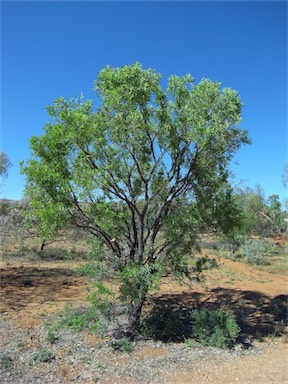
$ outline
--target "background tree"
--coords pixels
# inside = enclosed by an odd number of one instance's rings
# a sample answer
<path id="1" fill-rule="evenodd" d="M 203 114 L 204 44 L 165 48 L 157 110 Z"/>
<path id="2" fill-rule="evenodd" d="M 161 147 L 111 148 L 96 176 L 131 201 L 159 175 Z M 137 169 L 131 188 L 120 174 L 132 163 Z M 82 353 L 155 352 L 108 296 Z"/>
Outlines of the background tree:
<path id="1" fill-rule="evenodd" d="M 258 184 L 254 189 L 249 187 L 243 189 L 239 189 L 237 192 L 238 199 L 240 204 L 242 208 L 243 216 L 243 227 L 245 234 L 249 236 L 254 235 L 264 236 L 267 229 L 267 222 L 266 218 L 262 214 L 265 210 L 265 198 L 263 188 Z"/>
<path id="2" fill-rule="evenodd" d="M 25 225 L 25 219 L 23 213 L 24 209 L 27 208 L 28 203 L 26 199 L 19 201 L 14 201 L 2 199 L 0 203 L 0 231 L 1 251 L 5 252 L 16 242 L 20 245 L 20 249 L 23 249 L 25 240 L 31 236 Z"/>
<path id="3" fill-rule="evenodd" d="M 280 234 L 284 224 L 284 216 L 281 208 L 281 204 L 279 195 L 275 194 L 274 194 L 268 197 L 266 213 L 264 213 L 264 217 L 265 216 L 265 214 L 267 219 L 270 224 L 271 232 L 276 232 L 279 236 Z"/>
<path id="4" fill-rule="evenodd" d="M 281 203 L 279 199 L 279 195 L 274 194 L 270 196 L 266 200 L 264 192 L 260 185 L 259 185 L 254 188 L 247 188 L 243 190 L 238 190 L 236 193 L 236 200 L 237 198 L 242 209 L 242 227 L 244 232 L 247 236 L 254 235 L 263 237 L 268 236 L 274 233 L 280 234 L 284 224 L 284 214 Z"/>
<path id="5" fill-rule="evenodd" d="M 4 181 L 8 176 L 8 170 L 12 165 L 10 160 L 6 153 L 2 151 L 0 151 L 0 191 L 2 190 Z"/>
<path id="6" fill-rule="evenodd" d="M 52 225 L 54 230 L 69 222 L 84 229 L 95 237 L 98 248 L 97 254 L 100 264 L 112 267 L 121 281 L 120 298 L 129 304 L 128 326 L 131 331 L 137 330 L 143 304 L 150 288 L 154 286 L 155 279 L 168 270 L 184 276 L 187 272 L 187 261 L 197 244 L 197 234 L 204 221 L 211 221 L 211 215 L 206 215 L 205 206 L 210 207 L 215 196 L 226 182 L 229 174 L 228 166 L 232 157 L 241 145 L 249 142 L 246 131 L 239 128 L 241 117 L 241 103 L 237 92 L 228 88 L 220 89 L 220 83 L 204 79 L 196 86 L 191 75 L 180 77 L 174 75 L 169 78 L 167 90 L 162 89 L 160 83 L 161 76 L 152 69 L 143 70 L 139 63 L 119 68 L 106 67 L 100 73 L 94 85 L 102 104 L 93 112 L 91 101 L 57 99 L 53 105 L 47 108 L 52 121 L 45 126 L 43 135 L 31 138 L 32 158 L 21 168 L 27 179 L 27 190 L 31 196 L 32 206 L 42 223 L 43 237 Z"/>

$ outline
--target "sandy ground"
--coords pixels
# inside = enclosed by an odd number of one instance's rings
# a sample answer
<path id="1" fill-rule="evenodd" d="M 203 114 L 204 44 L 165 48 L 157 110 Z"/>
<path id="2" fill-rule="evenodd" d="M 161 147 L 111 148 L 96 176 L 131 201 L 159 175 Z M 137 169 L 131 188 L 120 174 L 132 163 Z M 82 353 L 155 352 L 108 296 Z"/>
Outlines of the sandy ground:
<path id="1" fill-rule="evenodd" d="M 218 269 L 208 272 L 206 282 L 188 287 L 172 281 L 164 281 L 159 292 L 154 296 L 154 301 L 165 303 L 171 306 L 180 306 L 190 308 L 197 308 L 206 305 L 232 309 L 234 312 L 241 313 L 249 319 L 250 328 L 246 336 L 253 343 L 257 345 L 264 340 L 260 348 L 256 348 L 254 353 L 239 353 L 227 361 L 214 356 L 211 361 L 207 360 L 204 366 L 195 362 L 190 366 L 180 366 L 162 376 L 155 376 L 152 382 L 159 383 L 165 382 L 178 384 L 193 383 L 221 383 L 225 384 L 236 383 L 247 384 L 288 383 L 287 361 L 288 355 L 287 341 L 282 331 L 282 337 L 274 337 L 277 317 L 277 312 L 273 313 L 273 309 L 280 299 L 283 301 L 288 292 L 288 278 L 283 274 L 272 274 L 244 264 L 223 259 L 219 259 L 220 265 Z M 24 258 L 4 258 L 0 261 L 1 285 L 1 292 L 0 312 L 1 318 L 11 319 L 15 325 L 15 335 L 18 330 L 30 330 L 44 325 L 46 317 L 63 309 L 69 303 L 84 305 L 87 293 L 84 288 L 88 285 L 84 278 L 74 275 L 71 271 L 80 262 L 68 261 L 57 262 L 53 261 L 30 261 Z M 97 382 L 104 383 L 113 381 L 117 383 L 146 383 L 143 379 L 134 377 L 113 377 L 113 373 L 109 372 L 105 375 L 101 376 Z M 148 346 L 141 350 L 143 358 L 151 358 L 151 354 L 168 354 L 163 345 L 162 351 Z M 92 378 L 88 379 L 70 380 L 64 374 L 62 383 L 79 382 L 93 382 Z M 0 382 L 10 383 L 8 376 Z M 2 334 L 2 346 L 6 336 Z M 137 354 L 133 357 L 137 359 Z"/>

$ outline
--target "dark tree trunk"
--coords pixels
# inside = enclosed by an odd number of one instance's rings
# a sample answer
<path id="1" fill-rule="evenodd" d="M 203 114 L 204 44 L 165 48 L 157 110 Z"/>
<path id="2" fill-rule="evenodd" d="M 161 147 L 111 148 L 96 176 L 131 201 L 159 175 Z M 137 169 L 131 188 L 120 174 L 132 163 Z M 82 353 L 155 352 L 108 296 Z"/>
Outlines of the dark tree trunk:
<path id="1" fill-rule="evenodd" d="M 43 251 L 45 246 L 46 246 L 46 243 L 45 238 L 42 242 L 40 249 L 40 251 Z"/>
<path id="2" fill-rule="evenodd" d="M 142 299 L 138 301 L 134 301 L 134 300 L 130 303 L 128 315 L 128 332 L 134 335 L 138 333 L 139 333 L 140 321 L 141 313 L 142 309 L 145 299 Z"/>

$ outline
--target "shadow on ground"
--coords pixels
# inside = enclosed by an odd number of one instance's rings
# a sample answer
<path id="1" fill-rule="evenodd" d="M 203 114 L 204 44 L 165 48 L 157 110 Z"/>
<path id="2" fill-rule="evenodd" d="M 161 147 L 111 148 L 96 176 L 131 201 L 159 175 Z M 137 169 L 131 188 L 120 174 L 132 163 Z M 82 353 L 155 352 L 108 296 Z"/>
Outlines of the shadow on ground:
<path id="1" fill-rule="evenodd" d="M 241 331 L 238 341 L 248 348 L 254 340 L 262 341 L 267 337 L 274 338 L 285 334 L 285 326 L 287 326 L 287 296 L 283 294 L 276 296 L 272 298 L 262 293 L 254 291 L 242 291 L 237 289 L 215 288 L 204 295 L 200 293 L 164 294 L 153 299 L 153 304 L 154 310 L 159 314 L 163 313 L 165 318 L 168 312 L 172 313 L 175 318 L 181 319 L 176 331 L 174 333 L 174 340 L 183 340 L 183 338 L 188 337 L 191 331 L 191 319 L 190 314 L 192 310 L 205 308 L 214 309 L 229 310 L 234 314 Z"/>
<path id="2" fill-rule="evenodd" d="M 27 267 L 8 267 L 10 268 L 0 269 L 0 293 L 1 297 L 0 312 L 3 312 L 12 310 L 17 312 L 24 309 L 29 310 L 36 305 L 40 308 L 41 305 L 49 301 L 60 302 L 66 302 L 76 300 L 83 297 L 83 289 L 85 285 L 82 279 L 75 275 L 71 270 L 63 268 L 55 268 L 51 269 Z"/>
<path id="3" fill-rule="evenodd" d="M 191 334 L 191 318 L 190 314 L 192 310 L 206 308 L 213 309 L 230 310 L 235 316 L 238 324 L 241 328 L 241 333 L 238 341 L 248 347 L 255 340 L 260 341 L 267 337 L 277 337 L 284 334 L 287 323 L 287 296 L 282 294 L 272 297 L 256 291 L 222 288 L 213 288 L 204 293 L 194 292 L 184 292 L 177 294 L 165 294 L 155 296 L 152 301 L 152 313 L 156 319 L 162 318 L 162 325 L 166 332 L 171 331 L 170 341 L 182 341 Z M 17 312 L 24 309 L 30 310 L 33 305 L 41 308 L 38 304 L 54 301 L 59 303 L 72 301 L 77 302 L 87 296 L 84 292 L 85 281 L 68 269 L 56 268 L 50 269 L 27 267 L 11 267 L 0 270 L 0 277 L 1 299 L 0 312 L 11 310 Z M 167 325 L 167 320 L 172 323 Z"/>

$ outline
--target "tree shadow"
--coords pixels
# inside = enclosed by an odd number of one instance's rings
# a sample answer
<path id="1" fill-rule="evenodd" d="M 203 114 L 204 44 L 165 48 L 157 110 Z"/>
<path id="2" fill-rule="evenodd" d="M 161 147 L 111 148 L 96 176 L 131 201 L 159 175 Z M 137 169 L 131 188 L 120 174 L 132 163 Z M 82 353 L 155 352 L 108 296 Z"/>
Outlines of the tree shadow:
<path id="1" fill-rule="evenodd" d="M 60 268 L 47 269 L 43 268 L 18 266 L 20 267 L 8 267 L 0 270 L 0 291 L 1 299 L 0 312 L 4 312 L 8 310 L 18 311 L 27 308 L 40 302 L 55 301 L 64 302 L 78 298 L 83 294 L 83 289 L 85 285 L 82 279 L 75 275 L 70 269 Z"/>
<path id="2" fill-rule="evenodd" d="M 288 323 L 288 306 L 287 295 L 283 294 L 273 297 L 264 294 L 256 291 L 244 291 L 236 289 L 216 288 L 210 290 L 208 295 L 197 292 L 176 294 L 165 294 L 157 296 L 152 300 L 153 308 L 151 313 L 156 319 L 165 317 L 169 320 L 169 312 L 173 314 L 174 318 L 178 318 L 181 322 L 175 322 L 176 329 L 173 333 L 172 341 L 182 341 L 190 336 L 192 327 L 191 320 L 191 311 L 206 308 L 211 309 L 230 310 L 234 315 L 237 322 L 241 329 L 237 342 L 241 343 L 245 348 L 249 348 L 252 344 L 254 340 L 261 341 L 268 337 L 278 337 L 285 334 L 285 327 Z"/>

